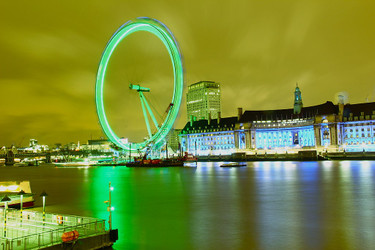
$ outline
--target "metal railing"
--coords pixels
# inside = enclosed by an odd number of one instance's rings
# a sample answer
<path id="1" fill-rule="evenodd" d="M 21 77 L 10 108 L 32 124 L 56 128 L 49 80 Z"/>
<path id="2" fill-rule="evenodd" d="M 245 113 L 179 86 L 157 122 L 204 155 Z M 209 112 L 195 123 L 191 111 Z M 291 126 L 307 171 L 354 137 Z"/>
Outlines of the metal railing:
<path id="1" fill-rule="evenodd" d="M 19 210 L 11 209 L 8 210 L 6 227 L 4 227 L 4 210 L 0 208 L 0 249 L 4 250 L 13 249 L 36 249 L 62 243 L 62 234 L 68 232 L 76 230 L 79 234 L 79 238 L 82 238 L 105 233 L 105 220 L 101 220 L 93 218 L 68 215 L 46 214 L 44 222 L 41 212 L 31 211 L 23 211 L 21 221 L 21 214 Z M 6 237 L 4 237 L 4 232 L 6 232 Z"/>

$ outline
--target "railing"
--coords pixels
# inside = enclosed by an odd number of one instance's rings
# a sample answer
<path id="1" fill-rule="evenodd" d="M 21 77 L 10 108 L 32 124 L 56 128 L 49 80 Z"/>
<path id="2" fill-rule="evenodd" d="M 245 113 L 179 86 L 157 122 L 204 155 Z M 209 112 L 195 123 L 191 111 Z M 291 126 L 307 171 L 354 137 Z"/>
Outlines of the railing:
<path id="1" fill-rule="evenodd" d="M 303 126 L 313 125 L 314 124 L 314 120 L 309 118 L 307 119 L 289 120 L 269 121 L 255 121 L 253 124 L 253 128 L 257 129 L 262 128 L 283 128 Z"/>
<path id="2" fill-rule="evenodd" d="M 62 243 L 62 239 L 61 237 L 64 232 L 68 232 L 76 230 L 79 234 L 79 238 L 102 234 L 105 232 L 105 220 L 99 220 L 94 218 L 66 215 L 46 214 L 44 223 L 43 221 L 41 212 L 29 211 L 24 211 L 21 222 L 20 212 L 19 210 L 9 209 L 7 216 L 7 220 L 6 229 L 4 226 L 4 213 L 3 209 L 0 209 L 0 250 L 17 249 L 36 249 Z M 6 237 L 4 237 L 4 232 L 6 232 Z"/>

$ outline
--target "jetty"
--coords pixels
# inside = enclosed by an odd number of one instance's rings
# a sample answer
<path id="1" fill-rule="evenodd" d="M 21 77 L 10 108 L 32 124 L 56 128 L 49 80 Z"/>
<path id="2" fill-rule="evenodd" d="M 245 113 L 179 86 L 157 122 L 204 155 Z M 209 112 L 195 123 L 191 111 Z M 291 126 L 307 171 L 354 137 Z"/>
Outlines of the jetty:
<path id="1" fill-rule="evenodd" d="M 22 211 L 15 209 L 10 209 L 0 208 L 0 249 L 6 250 L 17 249 L 98 249 L 112 246 L 114 242 L 118 239 L 118 231 L 114 230 L 106 229 L 106 222 L 105 220 L 88 217 L 69 215 L 45 213 L 44 217 L 42 212 L 32 211 Z"/>

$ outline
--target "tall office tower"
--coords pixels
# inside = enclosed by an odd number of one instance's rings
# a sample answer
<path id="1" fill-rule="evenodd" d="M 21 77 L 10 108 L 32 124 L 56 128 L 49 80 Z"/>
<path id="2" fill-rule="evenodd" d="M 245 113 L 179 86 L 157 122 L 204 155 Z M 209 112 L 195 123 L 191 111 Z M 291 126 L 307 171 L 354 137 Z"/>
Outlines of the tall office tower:
<path id="1" fill-rule="evenodd" d="M 218 116 L 218 112 L 221 112 L 221 106 L 220 101 L 221 97 L 220 90 L 220 84 L 212 81 L 200 81 L 189 86 L 187 94 L 187 112 L 188 120 L 190 120 L 192 116 L 198 120 L 205 119 L 209 119 L 209 113 L 212 119 L 216 119 Z"/>

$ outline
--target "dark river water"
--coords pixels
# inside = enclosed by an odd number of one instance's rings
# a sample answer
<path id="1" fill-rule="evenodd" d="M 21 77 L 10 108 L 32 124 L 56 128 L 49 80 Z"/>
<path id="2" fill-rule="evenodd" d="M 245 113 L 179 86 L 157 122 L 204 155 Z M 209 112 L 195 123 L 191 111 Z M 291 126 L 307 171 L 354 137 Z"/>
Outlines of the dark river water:
<path id="1" fill-rule="evenodd" d="M 115 249 L 281 249 L 375 249 L 375 161 L 325 161 L 321 162 L 248 162 L 246 167 L 236 168 L 221 168 L 219 163 L 198 163 L 197 168 L 148 168 L 144 169 L 123 167 L 59 168 L 48 165 L 37 167 L 0 167 L 0 181 L 14 181 L 29 180 L 36 199 L 36 210 L 41 210 L 41 199 L 38 195 L 44 190 L 48 193 L 46 212 L 80 215 L 108 219 L 108 214 L 104 201 L 108 199 L 108 182 L 111 181 L 114 188 L 112 195 L 112 202 L 115 209 L 113 213 L 113 227 L 119 229 L 119 241 L 114 245 Z"/>

